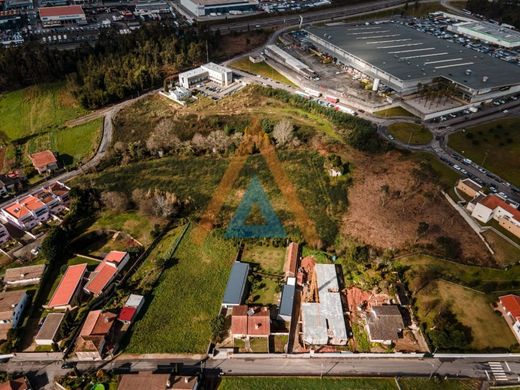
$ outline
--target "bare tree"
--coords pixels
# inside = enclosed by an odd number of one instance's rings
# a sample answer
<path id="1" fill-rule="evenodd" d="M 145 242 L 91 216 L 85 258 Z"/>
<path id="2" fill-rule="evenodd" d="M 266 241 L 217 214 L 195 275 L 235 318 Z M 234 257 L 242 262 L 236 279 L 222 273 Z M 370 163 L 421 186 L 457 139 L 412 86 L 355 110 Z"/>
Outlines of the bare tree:
<path id="1" fill-rule="evenodd" d="M 180 140 L 174 132 L 174 129 L 171 122 L 167 120 L 161 120 L 156 126 L 154 130 L 146 142 L 146 146 L 149 151 L 154 152 L 173 150 L 175 151 L 179 149 L 181 142 Z"/>
<path id="2" fill-rule="evenodd" d="M 274 127 L 272 135 L 276 142 L 280 146 L 284 146 L 293 139 L 294 135 L 293 134 L 294 127 L 292 122 L 287 119 L 283 119 L 277 123 Z"/>
<path id="3" fill-rule="evenodd" d="M 102 201 L 105 206 L 106 207 L 114 211 L 124 211 L 128 209 L 129 203 L 128 197 L 124 193 L 115 191 L 107 191 L 102 193 L 101 198 Z"/>
<path id="4" fill-rule="evenodd" d="M 211 132 L 206 139 L 206 143 L 213 153 L 223 153 L 227 150 L 231 143 L 231 139 L 221 130 L 217 130 Z"/>

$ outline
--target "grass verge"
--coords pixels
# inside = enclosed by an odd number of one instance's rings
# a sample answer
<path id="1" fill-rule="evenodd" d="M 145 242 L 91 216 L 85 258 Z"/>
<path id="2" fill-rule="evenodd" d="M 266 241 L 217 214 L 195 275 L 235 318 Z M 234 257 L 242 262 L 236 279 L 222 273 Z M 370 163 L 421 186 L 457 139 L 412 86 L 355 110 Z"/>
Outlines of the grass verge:
<path id="1" fill-rule="evenodd" d="M 405 122 L 399 123 L 394 123 L 388 126 L 388 130 L 395 138 L 404 143 L 409 144 L 415 145 L 420 144 L 428 144 L 432 139 L 432 134 L 423 126 L 418 124 Z"/>
<path id="2" fill-rule="evenodd" d="M 415 115 L 403 108 L 399 106 L 395 107 L 394 107 L 374 112 L 374 115 L 386 118 L 401 117 L 415 117 Z"/>
<path id="3" fill-rule="evenodd" d="M 255 63 L 251 62 L 248 57 L 244 57 L 234 61 L 230 65 L 231 67 L 248 73 L 255 74 L 262 76 L 267 77 L 275 81 L 295 87 L 297 87 L 295 84 L 265 62 Z"/>

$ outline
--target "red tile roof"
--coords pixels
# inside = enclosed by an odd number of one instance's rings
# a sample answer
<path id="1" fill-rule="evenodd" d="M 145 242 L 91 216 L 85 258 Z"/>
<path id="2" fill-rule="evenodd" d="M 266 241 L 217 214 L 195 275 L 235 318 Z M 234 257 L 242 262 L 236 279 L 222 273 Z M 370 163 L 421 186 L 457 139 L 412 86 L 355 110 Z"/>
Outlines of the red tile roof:
<path id="1" fill-rule="evenodd" d="M 84 15 L 82 7 L 78 5 L 71 5 L 69 6 L 64 6 L 46 7 L 42 7 L 39 9 L 40 17 L 44 17 L 63 16 L 81 14 L 79 15 Z"/>
<path id="2" fill-rule="evenodd" d="M 298 256 L 298 243 L 291 242 L 288 247 L 286 253 L 286 257 L 284 267 L 284 272 L 286 277 L 296 277 L 296 272 Z"/>
<path id="3" fill-rule="evenodd" d="M 105 256 L 104 261 L 108 261 L 114 263 L 120 263 L 124 258 L 127 254 L 127 252 L 119 251 L 111 251 Z"/>
<path id="4" fill-rule="evenodd" d="M 30 156 L 31 161 L 34 167 L 38 169 L 40 168 L 44 168 L 49 165 L 52 164 L 57 163 L 57 160 L 52 151 L 48 150 L 38 152 L 31 155 Z M 64 7 L 50 7 L 53 8 L 66 8 Z M 41 8 L 40 13 L 41 14 L 42 13 Z"/>
<path id="5" fill-rule="evenodd" d="M 31 211 L 35 211 L 46 206 L 41 200 L 32 195 L 27 196 L 22 198 L 11 203 L 4 208 L 4 210 L 15 218 L 19 219 L 30 213 Z"/>
<path id="6" fill-rule="evenodd" d="M 499 197 L 495 195 L 488 195 L 479 203 L 493 210 L 500 207 L 513 215 L 516 220 L 520 221 L 520 210 L 515 208 L 505 201 Z"/>
<path id="7" fill-rule="evenodd" d="M 501 303 L 512 316 L 516 319 L 520 319 L 520 296 L 511 294 L 499 297 L 499 299 Z"/>
<path id="8" fill-rule="evenodd" d="M 84 274 L 87 268 L 87 264 L 79 264 L 77 265 L 69 266 L 66 271 L 64 275 L 52 297 L 48 305 L 50 307 L 64 306 L 70 304 L 75 292 L 81 283 Z"/>
<path id="9" fill-rule="evenodd" d="M 119 314 L 118 319 L 122 321 L 128 322 L 132 321 L 137 311 L 137 309 L 133 307 L 123 307 L 123 308 Z"/>
<path id="10" fill-rule="evenodd" d="M 101 310 L 96 310 L 88 313 L 87 318 L 80 332 L 80 336 L 103 336 L 107 335 L 110 331 L 117 316 L 113 313 L 109 312 L 104 312 Z"/>
<path id="11" fill-rule="evenodd" d="M 111 281 L 117 273 L 117 269 L 109 263 L 102 261 L 91 274 L 87 283 L 84 289 L 95 295 L 99 295 Z"/>
<path id="12" fill-rule="evenodd" d="M 232 334 L 256 336 L 268 336 L 270 333 L 270 312 L 268 307 L 248 307 L 247 304 L 233 307 L 231 330 Z M 247 312 L 252 309 L 254 312 L 251 316 Z"/>

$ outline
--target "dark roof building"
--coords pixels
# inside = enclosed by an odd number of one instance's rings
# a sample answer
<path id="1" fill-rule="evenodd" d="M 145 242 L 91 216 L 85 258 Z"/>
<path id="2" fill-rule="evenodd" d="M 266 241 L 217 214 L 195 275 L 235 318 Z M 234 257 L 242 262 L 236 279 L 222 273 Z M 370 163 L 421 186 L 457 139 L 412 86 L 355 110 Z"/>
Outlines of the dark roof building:
<path id="1" fill-rule="evenodd" d="M 35 338 L 35 343 L 38 345 L 51 345 L 58 340 L 58 334 L 65 316 L 65 313 L 49 313 L 45 319 L 43 324 L 37 334 Z"/>
<path id="2" fill-rule="evenodd" d="M 404 322 L 400 311 L 398 305 L 382 305 L 380 306 L 372 306 L 371 310 L 368 315 L 367 322 L 369 337 L 371 342 L 375 342 L 387 344 L 391 343 L 399 338 L 404 327 Z"/>
<path id="3" fill-rule="evenodd" d="M 475 102 L 509 94 L 520 90 L 520 67 L 500 60 L 489 55 L 476 52 L 459 44 L 450 42 L 416 30 L 403 24 L 389 22 L 376 25 L 358 25 L 310 26 L 306 30 L 309 34 L 309 40 L 319 49 L 336 58 L 339 62 L 353 67 L 365 74 L 381 81 L 401 93 L 416 92 L 419 84 L 428 84 L 438 77 L 455 83 L 467 101 Z"/>
<path id="4" fill-rule="evenodd" d="M 296 289 L 294 278 L 288 278 L 288 284 L 283 285 L 282 289 L 281 298 L 278 315 L 279 318 L 285 321 L 290 321 L 292 318 L 294 302 L 295 295 Z"/>
<path id="5" fill-rule="evenodd" d="M 237 261 L 236 260 L 233 264 L 231 272 L 226 287 L 222 304 L 223 306 L 228 307 L 240 305 L 243 301 L 246 290 L 247 281 L 247 277 L 249 272 L 249 264 Z"/>

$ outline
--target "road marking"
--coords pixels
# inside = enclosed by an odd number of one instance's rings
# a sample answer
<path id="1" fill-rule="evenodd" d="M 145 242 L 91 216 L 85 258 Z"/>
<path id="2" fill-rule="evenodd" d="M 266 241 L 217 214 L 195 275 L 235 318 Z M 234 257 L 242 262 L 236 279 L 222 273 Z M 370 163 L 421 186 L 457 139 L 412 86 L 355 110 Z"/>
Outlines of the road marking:
<path id="1" fill-rule="evenodd" d="M 488 364 L 496 381 L 508 381 L 507 375 L 505 373 L 503 366 L 501 362 L 488 362 Z"/>
<path id="2" fill-rule="evenodd" d="M 381 41 L 367 42 L 367 45 L 375 44 L 390 43 L 399 42 L 410 41 L 413 39 L 411 38 L 404 38 L 406 39 L 401 39 L 387 40 Z"/>
<path id="3" fill-rule="evenodd" d="M 421 42 L 422 43 L 413 43 L 403 44 L 384 46 L 376 47 L 376 49 L 386 49 L 393 48 L 406 47 L 419 46 L 425 44 Z M 367 44 L 370 44 L 372 42 L 367 42 Z"/>
<path id="4" fill-rule="evenodd" d="M 504 363 L 506 366 L 508 371 L 511 371 L 510 366 L 509 366 L 507 361 L 504 361 Z"/>
<path id="5" fill-rule="evenodd" d="M 426 54 L 414 56 L 400 57 L 401 60 L 411 59 L 418 58 L 430 57 L 437 56 L 445 55 L 450 54 L 447 52 L 442 52 L 440 53 Z"/>
<path id="6" fill-rule="evenodd" d="M 463 59 L 464 58 L 455 58 L 453 59 L 448 59 L 432 61 L 425 62 L 424 65 L 434 64 L 439 63 L 448 62 L 459 61 Z"/>

